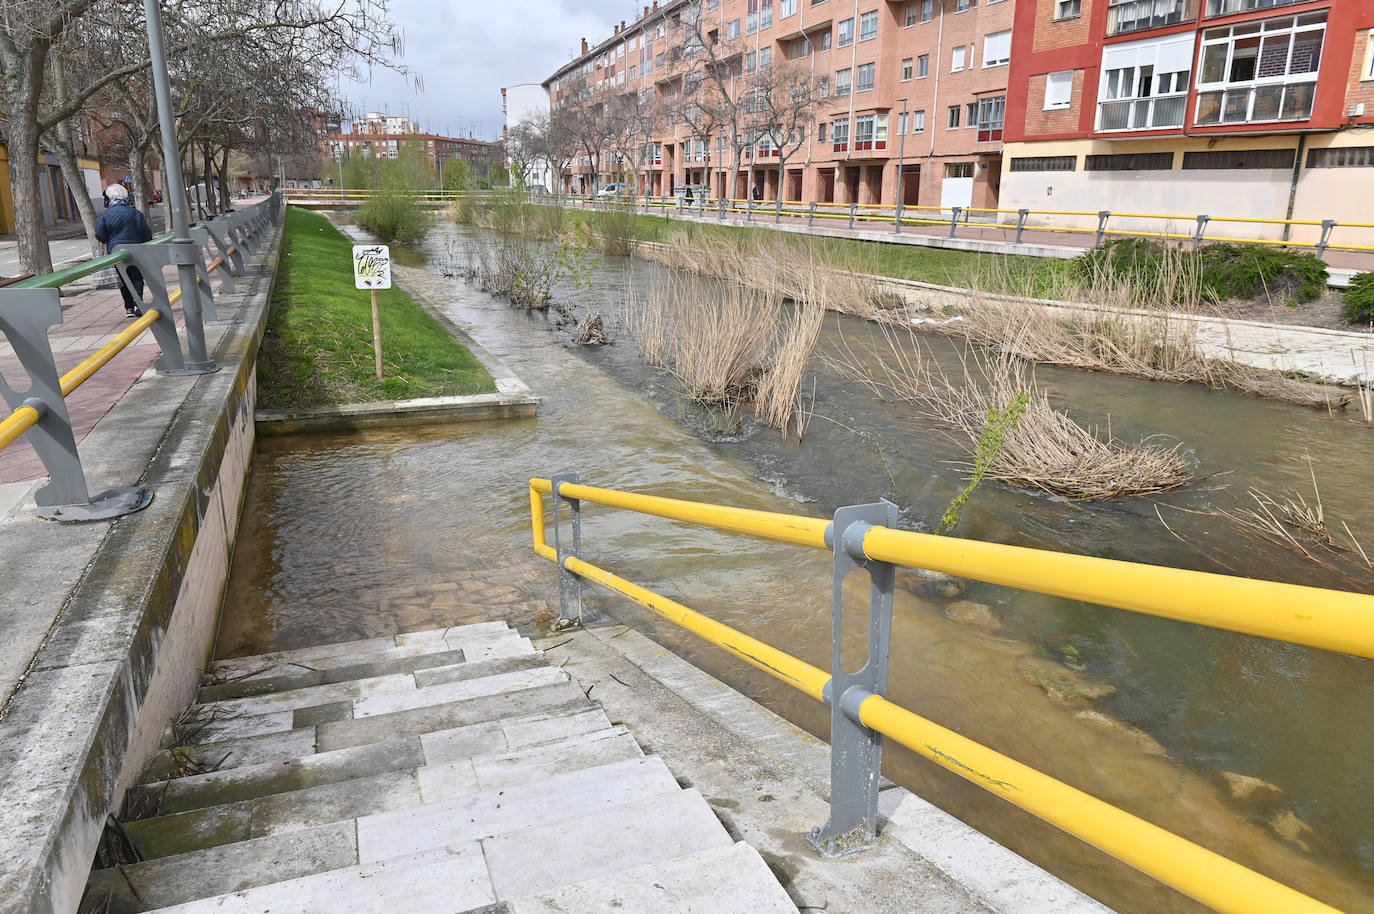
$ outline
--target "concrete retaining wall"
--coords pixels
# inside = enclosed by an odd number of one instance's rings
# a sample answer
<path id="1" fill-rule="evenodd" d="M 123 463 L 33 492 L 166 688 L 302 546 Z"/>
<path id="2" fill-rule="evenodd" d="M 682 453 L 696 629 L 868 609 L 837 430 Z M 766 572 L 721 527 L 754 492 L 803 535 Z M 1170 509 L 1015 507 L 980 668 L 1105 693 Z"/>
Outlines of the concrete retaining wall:
<path id="1" fill-rule="evenodd" d="M 238 314 L 243 323 L 207 329 L 208 345 L 221 371 L 194 378 L 143 376 L 80 446 L 90 479 L 141 480 L 153 488 L 156 497 L 145 511 L 110 522 L 63 527 L 35 517 L 27 504 L 0 529 L 0 550 L 7 568 L 26 568 L 7 611 L 52 624 L 0 720 L 0 816 L 0 912 L 75 912 L 108 814 L 118 811 L 124 792 L 162 740 L 165 727 L 191 700 L 212 648 L 254 441 L 255 363 L 276 266 L 280 229 L 275 229 L 236 295 L 216 297 L 220 316 Z"/>

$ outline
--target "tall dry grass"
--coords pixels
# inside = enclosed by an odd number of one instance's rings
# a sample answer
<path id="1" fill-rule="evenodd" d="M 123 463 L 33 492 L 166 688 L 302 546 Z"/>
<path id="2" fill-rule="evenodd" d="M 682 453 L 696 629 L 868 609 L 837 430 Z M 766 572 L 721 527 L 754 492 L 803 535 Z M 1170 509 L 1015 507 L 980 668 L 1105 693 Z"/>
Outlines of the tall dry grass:
<path id="1" fill-rule="evenodd" d="M 831 366 L 869 388 L 882 399 L 907 405 L 916 415 L 943 425 L 972 459 L 984 433 L 988 415 L 1004 412 L 1023 396 L 1026 405 L 985 469 L 986 478 L 1027 486 L 1072 499 L 1093 500 L 1158 493 L 1185 485 L 1194 480 L 1191 468 L 1177 445 L 1168 447 L 1143 441 L 1130 445 L 1081 425 L 1052 406 L 1024 360 L 1008 352 L 988 353 L 971 348 L 963 355 L 960 372 L 950 377 L 924 352 L 918 339 L 905 330 L 884 328 L 885 349 L 878 351 L 876 360 L 860 358 L 847 346 L 829 356 Z M 876 371 L 865 366 L 874 360 L 881 366 Z"/>

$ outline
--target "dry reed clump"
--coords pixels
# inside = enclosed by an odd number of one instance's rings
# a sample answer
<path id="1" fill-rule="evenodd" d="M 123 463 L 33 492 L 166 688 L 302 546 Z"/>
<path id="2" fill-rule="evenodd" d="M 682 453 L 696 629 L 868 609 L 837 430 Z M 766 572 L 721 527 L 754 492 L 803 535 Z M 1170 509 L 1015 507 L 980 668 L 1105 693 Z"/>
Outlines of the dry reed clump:
<path id="1" fill-rule="evenodd" d="M 757 420 L 786 431 L 792 427 L 799 437 L 804 428 L 804 415 L 799 409 L 799 390 L 823 321 L 823 308 L 802 301 L 790 308 L 776 288 L 762 289 L 729 282 L 714 284 L 677 271 L 665 271 L 656 276 L 645 294 L 632 296 L 622 317 L 622 326 L 634 338 L 645 361 L 674 375 L 687 398 L 716 412 L 731 425 L 737 425 L 744 405 L 753 404 Z"/>
<path id="2" fill-rule="evenodd" d="M 858 257 L 837 254 L 820 239 L 807 236 L 764 232 L 725 234 L 699 230 L 690 225 L 680 229 L 647 255 L 665 266 L 720 280 L 761 289 L 800 302 L 822 296 L 818 302 L 825 309 L 873 319 L 895 303 L 882 282 L 871 277 Z"/>
<path id="3" fill-rule="evenodd" d="M 517 307 L 539 310 L 548 308 L 552 300 L 552 289 L 567 269 L 559 252 L 517 237 L 500 237 L 490 244 L 473 243 L 467 244 L 467 275 L 477 280 L 482 290 L 506 298 Z"/>
<path id="4" fill-rule="evenodd" d="M 1029 361 L 1131 375 L 1152 380 L 1202 383 L 1214 389 L 1231 389 L 1301 405 L 1330 408 L 1344 406 L 1349 397 L 1319 386 L 1291 379 L 1276 371 L 1255 368 L 1207 354 L 1199 339 L 1198 320 L 1207 315 L 1208 307 L 1196 259 L 1167 255 L 1157 272 L 1103 275 L 1087 290 L 1077 286 L 1067 273 L 1047 285 L 1044 276 L 1031 277 L 997 260 L 991 261 L 959 313 L 963 320 L 921 325 L 921 329 L 957 336 Z M 1045 302 L 1027 299 L 1043 295 L 1059 301 L 1091 301 L 1102 309 L 1046 306 Z"/>
<path id="5" fill-rule="evenodd" d="M 914 339 L 908 347 L 896 336 L 903 331 L 884 329 L 889 351 L 881 354 L 882 374 L 876 378 L 859 368 L 860 360 L 847 350 L 830 360 L 838 370 L 871 388 L 881 399 L 904 403 L 924 418 L 931 419 L 953 431 L 955 439 L 973 457 L 984 434 L 987 417 L 1005 413 L 1011 405 L 1024 397 L 1024 408 L 986 467 L 986 478 L 1034 487 L 1053 494 L 1080 500 L 1092 500 L 1158 493 L 1191 483 L 1193 473 L 1178 444 L 1170 449 L 1143 441 L 1131 446 L 1099 435 L 1050 405 L 1047 394 L 1039 389 L 1023 361 L 1007 352 L 985 357 L 971 352 L 962 361 L 962 378 L 952 379 L 925 357 Z"/>

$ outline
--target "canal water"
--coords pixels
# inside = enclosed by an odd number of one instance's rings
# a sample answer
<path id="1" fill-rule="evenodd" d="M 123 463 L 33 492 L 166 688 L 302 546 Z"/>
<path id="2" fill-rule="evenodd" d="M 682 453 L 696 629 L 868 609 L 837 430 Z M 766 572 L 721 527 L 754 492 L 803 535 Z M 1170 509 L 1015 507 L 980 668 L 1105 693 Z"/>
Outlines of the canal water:
<path id="1" fill-rule="evenodd" d="M 519 311 L 431 268 L 399 271 L 404 282 L 463 326 L 543 397 L 537 420 L 259 440 L 218 646 L 222 657 L 492 618 L 532 627 L 556 615 L 553 566 L 531 554 L 527 478 L 575 470 L 588 484 L 823 517 L 839 506 L 887 497 L 900 505 L 903 526 L 927 531 L 962 485 L 961 452 L 942 431 L 815 363 L 804 388 L 812 418 L 800 443 L 747 423 L 736 435 L 711 436 L 668 379 L 642 365 L 629 339 L 599 348 L 576 347 L 548 315 Z M 1345 910 L 1374 908 L 1374 793 L 1367 778 L 1374 751 L 1374 665 L 1367 661 L 1004 588 L 903 573 L 895 609 L 890 697 L 927 717 Z M 1037 383 L 1076 418 L 1129 441 L 1152 437 L 1181 445 L 1204 482 L 1168 496 L 1085 505 L 995 483 L 983 483 L 965 509 L 958 536 L 1323 586 L 1331 572 L 1241 533 L 1208 510 L 1234 504 L 1252 485 L 1274 496 L 1311 492 L 1315 472 L 1328 523 L 1344 521 L 1365 544 L 1374 543 L 1374 520 L 1367 510 L 1371 474 L 1363 459 L 1372 432 L 1345 417 L 1239 396 L 1091 373 L 1041 368 Z M 829 666 L 829 555 L 588 506 L 583 547 L 589 559 L 821 666 Z M 893 748 L 885 758 L 885 772 L 1048 869 L 1125 912 L 1193 911 L 1195 904 L 916 756 Z M 589 593 L 588 609 L 625 621 L 799 724 L 824 737 L 826 709 L 633 607 Z M 652 282 L 655 266 L 609 258 L 591 263 L 579 284 L 557 290 L 560 301 L 613 318 L 628 296 Z M 862 363 L 887 348 L 882 334 L 857 319 L 831 317 L 820 350 L 846 348 Z M 468 229 L 438 230 L 422 251 L 436 265 Z M 935 340 L 930 354 L 953 367 L 959 353 Z"/>

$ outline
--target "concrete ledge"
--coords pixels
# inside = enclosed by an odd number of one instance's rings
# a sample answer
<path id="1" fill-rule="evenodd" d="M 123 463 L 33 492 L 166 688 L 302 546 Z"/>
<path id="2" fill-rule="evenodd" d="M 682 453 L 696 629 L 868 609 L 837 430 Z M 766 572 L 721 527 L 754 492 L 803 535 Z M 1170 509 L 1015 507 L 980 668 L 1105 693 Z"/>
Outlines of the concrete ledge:
<path id="1" fill-rule="evenodd" d="M 0 914 L 71 912 L 77 908 L 102 828 L 147 759 L 159 748 L 164 727 L 192 698 L 213 643 L 253 442 L 254 364 L 276 268 L 279 228 L 274 228 L 260 255 L 253 258 L 236 295 L 216 295 L 220 313 L 238 314 L 243 323 L 207 328 L 208 346 L 221 371 L 193 378 L 145 376 L 109 411 L 79 448 L 92 486 L 140 479 L 153 487 L 155 498 L 146 510 L 114 521 L 68 526 L 38 519 L 30 509 L 31 496 L 0 525 L 0 555 L 4 556 L 10 600 L 5 608 L 8 659 L 29 657 L 23 676 L 3 682 L 9 699 L 0 722 L 0 805 Z"/>
<path id="2" fill-rule="evenodd" d="M 908 914 L 913 910 L 989 914 L 1109 914 L 1110 909 L 903 788 L 889 785 L 879 793 L 880 841 L 855 858 L 822 859 L 802 838 L 809 827 L 823 824 L 828 811 L 830 750 L 824 743 L 652 641 L 622 624 L 603 624 L 534 641 L 599 700 L 612 721 L 626 725 L 645 750 L 660 755 L 681 783 L 701 788 L 734 838 L 749 841 L 781 876 L 793 901 L 804 910 L 863 911 L 867 914 Z"/>
<path id="3" fill-rule="evenodd" d="M 381 401 L 297 410 L 259 410 L 255 415 L 259 435 L 283 435 L 310 432 L 341 431 L 369 428 L 414 426 L 509 418 L 526 418 L 535 416 L 539 399 L 531 393 L 499 393 L 492 394 L 418 399 L 402 401 Z"/>

